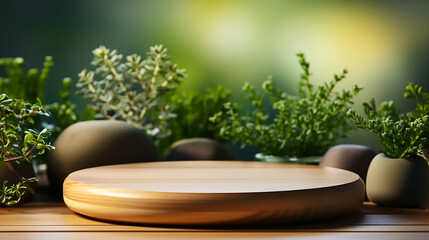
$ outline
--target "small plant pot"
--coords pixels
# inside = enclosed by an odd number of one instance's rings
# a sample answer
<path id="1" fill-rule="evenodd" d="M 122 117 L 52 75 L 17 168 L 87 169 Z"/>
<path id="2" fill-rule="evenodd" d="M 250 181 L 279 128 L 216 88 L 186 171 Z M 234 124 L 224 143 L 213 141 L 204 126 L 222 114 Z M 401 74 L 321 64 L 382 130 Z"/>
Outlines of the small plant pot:
<path id="1" fill-rule="evenodd" d="M 429 208 L 429 165 L 423 158 L 417 157 L 410 159 L 396 159 L 390 158 L 383 154 L 378 154 L 372 161 L 369 167 L 366 180 L 367 194 L 369 200 L 381 206 L 392 207 L 423 208 Z"/>
<path id="2" fill-rule="evenodd" d="M 31 163 L 26 163 L 18 164 L 14 162 L 11 163 L 17 173 L 21 176 L 27 178 L 35 177 L 35 173 L 33 167 Z M 11 184 L 15 184 L 19 182 L 18 178 L 10 171 L 6 164 L 2 164 L 1 166 L 0 164 L 0 186 L 2 186 L 4 181 L 7 180 L 9 185 Z M 19 203 L 23 203 L 31 201 L 34 195 L 27 191 L 22 197 Z M 37 187 L 37 183 L 30 183 L 29 186 L 34 189 Z"/>
<path id="3" fill-rule="evenodd" d="M 268 162 L 279 163 L 289 163 L 302 164 L 315 165 L 319 165 L 320 161 L 321 161 L 322 157 L 318 156 L 310 157 L 303 157 L 299 158 L 293 157 L 283 157 L 270 155 L 266 155 L 261 153 L 257 153 L 254 158 L 258 161 Z"/>

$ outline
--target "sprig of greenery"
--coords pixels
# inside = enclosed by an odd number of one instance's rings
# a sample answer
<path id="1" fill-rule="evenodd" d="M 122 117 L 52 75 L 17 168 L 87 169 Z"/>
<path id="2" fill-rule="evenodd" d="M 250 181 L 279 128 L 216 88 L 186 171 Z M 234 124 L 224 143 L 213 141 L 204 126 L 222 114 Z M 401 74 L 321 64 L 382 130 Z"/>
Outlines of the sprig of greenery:
<path id="1" fill-rule="evenodd" d="M 1 189 L 0 190 L 0 203 L 6 206 L 11 206 L 17 204 L 21 199 L 23 195 L 27 192 L 33 194 L 35 193 L 33 189 L 29 186 L 30 183 L 34 183 L 38 181 L 36 178 L 22 178 L 21 176 L 22 181 L 17 183 L 18 184 L 13 184 L 9 185 L 7 180 L 4 181 Z"/>
<path id="2" fill-rule="evenodd" d="M 39 115 L 48 116 L 48 112 L 44 109 L 40 99 L 38 99 L 38 103 L 32 104 L 23 100 L 9 98 L 6 94 L 0 94 L 0 101 L 0 165 L 5 163 L 18 180 L 17 184 L 8 185 L 8 182 L 3 182 L 3 186 L 0 195 L 0 202 L 8 206 L 16 203 L 20 201 L 22 195 L 28 191 L 32 193 L 33 191 L 27 184 L 38 180 L 31 178 L 23 178 L 17 173 L 10 162 L 24 163 L 22 162 L 30 162 L 38 155 L 44 154 L 45 150 L 50 150 L 54 148 L 47 141 L 52 131 L 45 130 L 38 132 L 30 127 L 34 124 L 33 118 Z"/>
<path id="3" fill-rule="evenodd" d="M 12 58 L 0 58 L 0 66 L 2 66 L 7 77 L 0 77 L 0 88 L 2 92 L 7 93 L 9 97 L 19 99 L 24 99 L 32 103 L 36 102 L 39 97 L 43 102 L 46 84 L 46 83 L 50 70 L 53 65 L 52 57 L 46 55 L 45 60 L 43 67 L 40 71 L 35 68 L 31 68 L 26 73 L 23 69 L 24 59 L 20 57 Z"/>
<path id="4" fill-rule="evenodd" d="M 215 89 L 208 88 L 204 94 L 196 91 L 190 91 L 178 93 L 174 92 L 166 97 L 166 102 L 168 102 L 175 117 L 168 118 L 167 126 L 171 131 L 170 135 L 164 139 L 160 139 L 157 145 L 162 154 L 163 150 L 169 146 L 174 142 L 184 138 L 203 137 L 213 139 L 221 142 L 225 141 L 219 136 L 219 132 L 216 124 L 209 120 L 210 117 L 223 109 L 223 103 L 230 101 L 230 91 L 221 86 L 219 86 Z"/>
<path id="5" fill-rule="evenodd" d="M 173 64 L 167 54 L 167 49 L 161 45 L 157 45 L 150 48 L 145 59 L 138 55 L 134 54 L 126 57 L 126 61 L 122 61 L 123 56 L 115 50 L 111 50 L 103 46 L 101 46 L 93 51 L 94 58 L 91 64 L 95 67 L 95 71 L 89 71 L 85 69 L 79 74 L 79 80 L 77 84 L 79 91 L 84 97 L 92 100 L 95 105 L 93 105 L 98 114 L 107 119 L 119 119 L 124 120 L 138 128 L 145 131 L 149 135 L 161 138 L 169 134 L 169 132 L 165 127 L 168 118 L 170 118 L 170 107 L 165 103 L 160 101 L 160 97 L 170 91 L 176 89 L 180 82 L 185 76 L 185 70 L 179 68 L 177 64 Z"/>
<path id="6" fill-rule="evenodd" d="M 55 122 L 54 127 L 49 127 L 54 130 L 56 136 L 69 126 L 77 122 L 78 118 L 76 111 L 76 105 L 70 101 L 70 94 L 71 82 L 72 82 L 70 78 L 64 78 L 62 82 L 63 86 L 63 89 L 59 91 L 60 99 L 60 103 L 57 102 L 47 105 L 46 108 L 49 111 Z M 47 126 L 47 124 L 44 125 Z"/>
<path id="7" fill-rule="evenodd" d="M 410 83 L 406 88 L 405 98 L 412 99 L 416 99 L 416 109 L 408 113 L 399 113 L 396 108 L 396 104 L 392 101 L 382 103 L 378 109 L 373 98 L 369 103 L 364 102 L 363 105 L 366 118 L 359 115 L 352 109 L 348 110 L 348 115 L 354 120 L 357 127 L 368 130 L 378 136 L 384 148 L 383 152 L 388 156 L 392 158 L 411 158 L 417 155 L 422 155 L 422 152 L 429 147 L 429 142 L 427 138 L 429 135 L 429 94 L 423 92 L 423 89 L 417 85 Z"/>
<path id="8" fill-rule="evenodd" d="M 10 98 L 23 99 L 32 103 L 36 103 L 38 98 L 43 101 L 45 93 L 45 88 L 49 73 L 53 65 L 53 60 L 51 56 L 46 56 L 45 61 L 41 70 L 34 68 L 30 69 L 25 74 L 24 65 L 24 59 L 19 57 L 13 58 L 0 58 L 0 64 L 3 68 L 5 73 L 5 77 L 0 77 L 0 87 L 1 91 L 7 94 Z M 56 124 L 49 124 L 45 121 L 41 122 L 41 125 L 50 129 L 54 129 L 57 135 L 64 129 L 77 121 L 76 106 L 69 101 L 71 78 L 63 78 L 63 90 L 59 92 L 60 98 L 60 103 L 53 103 L 45 106 L 48 111 L 51 112 L 51 120 Z M 33 119 L 36 123 L 34 124 L 38 127 L 40 123 L 36 117 Z"/>
<path id="9" fill-rule="evenodd" d="M 416 101 L 416 106 L 415 110 L 409 113 L 409 116 L 411 119 L 422 118 L 427 115 L 429 115 L 429 93 L 423 92 L 423 88 L 417 85 L 414 85 L 410 82 L 406 87 L 406 91 L 404 94 L 404 98 L 409 99 L 415 99 Z"/>
<path id="10" fill-rule="evenodd" d="M 240 114 L 241 105 L 229 102 L 224 105 L 224 109 L 213 116 L 211 120 L 219 124 L 220 134 L 224 138 L 242 142 L 242 147 L 248 145 L 255 146 L 264 154 L 269 155 L 294 157 L 317 156 L 323 154 L 330 147 L 337 143 L 339 139 L 346 136 L 353 127 L 352 122 L 347 118 L 346 113 L 352 103 L 352 98 L 362 89 L 356 86 L 350 91 L 344 90 L 340 93 L 334 91 L 336 85 L 346 77 L 346 70 L 340 75 L 335 75 L 333 80 L 316 88 L 310 82 L 310 65 L 303 54 L 297 54 L 303 72 L 299 85 L 299 96 L 292 96 L 277 89 L 271 77 L 266 80 L 262 86 L 266 96 L 256 92 L 253 86 L 247 83 L 243 87 L 243 92 L 247 93 L 247 98 L 256 109 L 251 113 Z M 271 108 L 266 108 L 265 102 L 268 96 Z"/>

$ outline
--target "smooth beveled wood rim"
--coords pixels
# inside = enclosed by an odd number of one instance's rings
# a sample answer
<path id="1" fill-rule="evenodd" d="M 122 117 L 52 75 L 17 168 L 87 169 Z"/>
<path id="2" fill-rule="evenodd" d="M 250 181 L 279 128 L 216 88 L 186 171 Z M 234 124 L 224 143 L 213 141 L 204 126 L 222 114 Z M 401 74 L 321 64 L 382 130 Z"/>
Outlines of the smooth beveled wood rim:
<path id="1" fill-rule="evenodd" d="M 296 204 L 295 200 L 302 201 L 302 197 L 310 195 L 319 196 L 327 196 L 341 191 L 344 195 L 351 194 L 358 191 L 364 182 L 360 179 L 344 185 L 313 189 L 278 192 L 232 193 L 173 193 L 159 192 L 137 191 L 105 188 L 77 182 L 67 178 L 64 183 L 64 197 L 74 201 L 78 201 L 84 203 L 105 206 L 125 207 L 147 209 L 156 209 L 171 210 L 179 208 L 185 210 L 205 210 L 216 209 L 217 205 L 222 205 L 223 208 L 229 208 L 232 210 L 249 209 L 256 203 L 267 202 L 267 206 L 264 206 L 264 210 L 271 210 L 278 209 L 278 206 L 272 204 L 274 203 L 279 204 L 283 203 Z M 166 205 L 160 205 L 161 201 L 165 201 Z M 125 198 L 130 201 L 122 201 Z M 282 204 L 287 208 L 287 204 Z"/>
<path id="2" fill-rule="evenodd" d="M 67 206 L 74 211 L 87 216 L 104 220 L 162 225 L 240 225 L 273 224 L 308 221 L 312 221 L 340 216 L 348 213 L 360 207 L 364 200 L 364 182 L 356 175 L 343 170 L 322 168 L 314 166 L 291 166 L 289 170 L 286 165 L 280 164 L 286 169 L 285 173 L 298 169 L 316 170 L 328 170 L 329 174 L 341 173 L 348 178 L 340 180 L 348 183 L 335 184 L 330 178 L 329 184 L 324 187 L 317 187 L 306 189 L 264 192 L 238 192 L 234 193 L 204 192 L 200 193 L 192 192 L 170 192 L 135 190 L 103 187 L 73 180 L 72 173 L 64 182 L 64 200 Z M 150 171 L 161 171 L 159 166 L 169 166 L 175 168 L 182 164 L 176 162 L 171 164 L 128 164 L 118 167 L 123 167 L 131 169 L 136 166 L 151 166 Z M 227 166 L 247 166 L 246 163 L 218 163 L 197 162 L 193 165 L 187 162 L 185 166 L 191 166 L 195 169 L 202 166 Z M 275 169 L 275 165 L 268 163 L 248 164 L 254 167 L 264 166 Z M 104 170 L 115 169 L 114 165 L 110 167 L 105 166 Z M 81 171 L 77 176 L 84 176 L 85 170 Z M 132 176 L 125 176 L 128 180 L 123 183 L 128 183 Z M 204 186 L 204 181 L 195 183 Z M 85 178 L 89 182 L 100 182 Z"/>

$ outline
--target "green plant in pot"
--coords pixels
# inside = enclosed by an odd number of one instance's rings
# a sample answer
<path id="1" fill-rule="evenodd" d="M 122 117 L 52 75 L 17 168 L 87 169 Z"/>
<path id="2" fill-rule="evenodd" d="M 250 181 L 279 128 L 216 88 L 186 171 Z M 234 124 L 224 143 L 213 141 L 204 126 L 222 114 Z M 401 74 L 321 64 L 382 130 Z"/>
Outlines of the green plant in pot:
<path id="1" fill-rule="evenodd" d="M 92 101 L 88 107 L 94 110 L 96 119 L 107 119 L 122 120 L 146 133 L 155 143 L 158 149 L 158 153 L 163 154 L 170 145 L 178 140 L 199 137 L 221 140 L 213 122 L 208 121 L 209 117 L 221 109 L 224 102 L 229 100 L 230 92 L 221 86 L 215 89 L 208 89 L 206 93 L 192 92 L 179 92 L 178 88 L 182 81 L 186 77 L 184 69 L 179 68 L 177 64 L 171 61 L 166 49 L 161 45 L 152 46 L 145 57 L 135 54 L 124 57 L 115 50 L 101 46 L 93 50 L 94 59 L 91 63 L 96 69 L 81 71 L 77 85 L 81 94 Z"/>
<path id="2" fill-rule="evenodd" d="M 52 57 L 46 55 L 43 66 L 40 70 L 36 68 L 24 69 L 25 63 L 24 59 L 20 57 L 10 58 L 0 58 L 0 65 L 3 69 L 5 76 L 0 76 L 0 87 L 1 91 L 7 94 L 10 98 L 17 99 L 22 99 L 31 103 L 37 103 L 38 99 L 44 103 L 45 90 L 50 71 L 54 65 Z M 63 90 L 59 91 L 60 101 L 45 105 L 44 107 L 49 113 L 49 117 L 41 117 L 37 115 L 31 116 L 34 123 L 32 128 L 40 130 L 45 128 L 49 130 L 53 130 L 51 137 L 52 142 L 65 128 L 78 121 L 75 104 L 70 101 L 70 94 L 71 78 L 63 78 Z M 36 168 L 36 174 L 41 175 L 45 174 L 46 164 L 46 155 L 39 155 L 32 161 Z"/>
<path id="3" fill-rule="evenodd" d="M 179 68 L 177 64 L 171 62 L 170 57 L 167 53 L 167 49 L 160 45 L 152 46 L 144 59 L 141 55 L 134 54 L 130 55 L 123 59 L 123 55 L 114 50 L 101 46 L 93 50 L 93 61 L 90 63 L 96 68 L 92 70 L 83 69 L 79 74 L 79 79 L 77 85 L 81 94 L 86 98 L 91 99 L 92 103 L 90 106 L 95 112 L 96 119 L 102 119 L 123 120 L 156 139 L 162 138 L 169 135 L 170 131 L 166 127 L 166 123 L 169 118 L 173 117 L 170 107 L 161 97 L 177 88 L 185 76 L 184 69 Z"/>
<path id="4" fill-rule="evenodd" d="M 38 155 L 42 155 L 45 151 L 53 148 L 46 140 L 52 132 L 45 130 L 38 132 L 31 127 L 34 122 L 33 117 L 40 115 L 48 115 L 44 109 L 40 101 L 36 104 L 32 104 L 22 100 L 9 98 L 6 94 L 0 94 L 0 101 L 0 173 L 1 171 L 0 179 L 2 183 L 0 190 L 0 205 L 10 206 L 20 202 L 24 195 L 28 195 L 28 193 L 35 193 L 32 188 L 37 180 L 34 176 L 21 176 L 20 171 L 21 167 L 30 162 Z"/>
<path id="5" fill-rule="evenodd" d="M 368 198 L 372 201 L 380 205 L 398 207 L 414 207 L 425 208 L 429 207 L 429 168 L 427 156 L 427 150 L 429 146 L 429 94 L 424 92 L 422 88 L 411 83 L 406 87 L 405 98 L 416 100 L 416 106 L 415 110 L 405 113 L 401 113 L 396 109 L 396 105 L 393 101 L 383 102 L 377 109 L 374 99 L 369 102 L 364 102 L 363 105 L 366 118 L 359 115 L 353 110 L 348 111 L 348 115 L 353 118 L 357 126 L 370 131 L 378 136 L 381 143 L 384 147 L 383 153 L 378 154 L 372 161 L 369 167 L 366 181 Z"/>
<path id="6" fill-rule="evenodd" d="M 168 95 L 165 100 L 170 105 L 172 112 L 175 116 L 167 120 L 167 128 L 171 130 L 171 134 L 158 142 L 158 147 L 161 153 L 165 153 L 165 159 L 171 160 L 176 159 L 170 152 L 178 147 L 182 149 L 181 151 L 188 150 L 187 155 L 203 160 L 207 158 L 200 158 L 211 154 L 205 155 L 200 147 L 196 147 L 195 143 L 207 146 L 206 153 L 213 152 L 212 157 L 220 160 L 219 156 L 221 156 L 219 148 L 223 148 L 228 153 L 227 149 L 222 146 L 226 141 L 220 136 L 217 128 L 217 124 L 209 120 L 211 116 L 223 109 L 223 103 L 230 101 L 230 91 L 220 85 L 215 89 L 208 88 L 204 93 L 193 91 L 180 92 L 175 91 Z M 180 143 L 188 144 L 190 148 L 186 147 Z"/>
<path id="7" fill-rule="evenodd" d="M 170 118 L 168 122 L 168 127 L 174 130 L 166 140 L 170 144 L 175 141 L 185 138 L 202 137 L 211 138 L 219 141 L 223 141 L 219 134 L 216 124 L 210 121 L 209 118 L 214 114 L 223 109 L 223 104 L 230 100 L 230 91 L 220 85 L 215 89 L 208 88 L 205 93 L 195 91 L 179 92 L 174 92 L 167 97 L 166 102 L 168 102 L 175 116 L 174 118 Z"/>
<path id="8" fill-rule="evenodd" d="M 135 54 L 129 55 L 125 57 L 116 50 L 101 46 L 93 50 L 93 58 L 90 69 L 83 69 L 79 74 L 79 79 L 76 85 L 80 94 L 91 101 L 87 108 L 93 113 L 95 120 L 80 122 L 72 125 L 60 134 L 55 144 L 59 149 L 51 154 L 48 160 L 48 175 L 53 191 L 61 194 L 63 181 L 71 172 L 85 168 L 105 165 L 159 160 L 158 154 L 154 144 L 154 140 L 165 138 L 171 132 L 166 126 L 167 120 L 172 117 L 171 108 L 161 97 L 177 88 L 179 84 L 185 76 L 184 71 L 171 61 L 166 49 L 161 45 L 152 46 L 145 57 Z M 64 91 L 62 96 L 64 104 L 68 103 L 68 91 Z M 55 111 L 66 113 L 63 109 L 57 106 Z"/>
<path id="9" fill-rule="evenodd" d="M 318 164 L 320 158 L 330 147 L 334 145 L 354 127 L 352 123 L 346 114 L 352 103 L 353 97 L 362 89 L 355 85 L 352 90 L 339 92 L 335 91 L 336 85 L 346 77 L 346 70 L 340 75 L 334 75 L 334 79 L 328 83 L 315 87 L 310 82 L 310 65 L 303 54 L 297 54 L 300 65 L 303 70 L 299 84 L 299 96 L 288 94 L 277 89 L 271 77 L 266 80 L 262 86 L 265 92 L 265 96 L 256 92 L 253 86 L 246 83 L 243 87 L 243 92 L 247 93 L 247 98 L 255 108 L 254 112 L 240 113 L 241 105 L 230 102 L 224 104 L 224 109 L 213 116 L 211 120 L 217 123 L 220 129 L 220 135 L 227 139 L 241 142 L 242 146 L 250 145 L 256 147 L 260 152 L 255 156 L 259 160 L 278 162 L 288 162 Z"/>

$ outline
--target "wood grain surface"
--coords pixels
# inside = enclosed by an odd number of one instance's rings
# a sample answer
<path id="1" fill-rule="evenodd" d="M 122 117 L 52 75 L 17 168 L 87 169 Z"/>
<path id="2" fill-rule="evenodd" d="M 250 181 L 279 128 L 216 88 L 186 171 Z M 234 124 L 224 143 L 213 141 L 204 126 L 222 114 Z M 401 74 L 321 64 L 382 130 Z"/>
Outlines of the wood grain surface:
<path id="1" fill-rule="evenodd" d="M 140 225 L 118 224 L 103 221 L 99 221 L 74 213 L 61 202 L 32 202 L 10 208 L 0 208 L 0 239 L 26 240 L 33 239 L 59 239 L 63 240 L 74 239 L 98 239 L 102 240 L 119 239 L 123 240 L 142 239 L 233 239 L 237 240 L 260 239 L 303 239 L 307 240 L 334 239 L 363 239 L 367 240 L 378 239 L 386 239 L 390 240 L 401 239 L 425 240 L 429 239 L 429 210 L 379 207 L 368 202 L 352 213 L 338 218 L 303 224 L 268 227 L 234 228 L 217 229 L 191 228 L 151 227 Z M 35 197 L 36 201 L 41 198 Z M 40 194 L 39 190 L 36 195 Z"/>
<path id="2" fill-rule="evenodd" d="M 112 221 L 162 225 L 264 225 L 294 223 L 331 218 L 349 213 L 360 207 L 364 199 L 364 185 L 358 175 L 344 170 L 314 166 L 271 163 L 235 161 L 184 161 L 182 162 L 163 162 L 130 164 L 106 166 L 80 170 L 69 175 L 64 184 L 64 200 L 68 207 L 74 211 L 90 217 Z"/>

